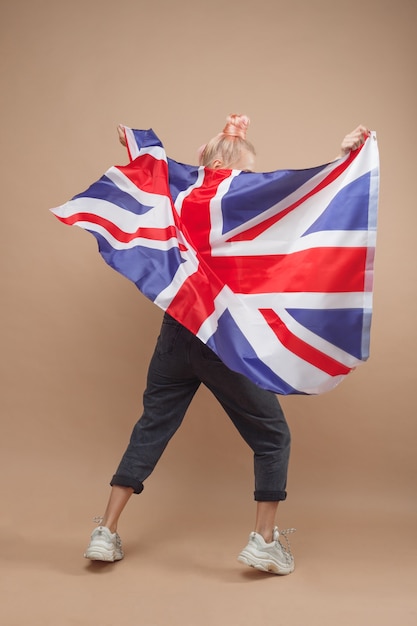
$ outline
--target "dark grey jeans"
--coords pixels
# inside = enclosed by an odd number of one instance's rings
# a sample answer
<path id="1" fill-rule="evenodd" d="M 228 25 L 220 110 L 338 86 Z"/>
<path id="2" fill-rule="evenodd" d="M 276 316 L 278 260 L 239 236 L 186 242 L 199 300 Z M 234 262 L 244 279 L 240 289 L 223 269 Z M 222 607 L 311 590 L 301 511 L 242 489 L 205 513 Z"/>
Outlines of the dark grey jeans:
<path id="1" fill-rule="evenodd" d="M 290 446 L 290 432 L 276 395 L 258 387 L 243 375 L 233 372 L 204 344 L 170 316 L 165 315 L 155 350 L 149 368 L 146 388 L 143 400 L 144 412 L 134 427 L 128 447 L 110 484 L 131 487 L 137 494 L 143 490 L 143 482 L 152 472 L 169 441 L 181 424 L 191 400 L 202 382 L 214 394 L 254 454 L 255 491 L 254 498 L 258 501 L 277 501 L 286 499 L 286 485 Z"/>

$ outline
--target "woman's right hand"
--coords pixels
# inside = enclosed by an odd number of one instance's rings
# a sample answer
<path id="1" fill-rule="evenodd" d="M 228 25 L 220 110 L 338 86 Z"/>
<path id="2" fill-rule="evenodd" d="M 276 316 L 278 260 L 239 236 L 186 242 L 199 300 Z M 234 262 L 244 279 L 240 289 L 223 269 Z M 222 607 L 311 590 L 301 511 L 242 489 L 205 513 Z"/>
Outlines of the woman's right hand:
<path id="1" fill-rule="evenodd" d="M 359 125 L 356 129 L 347 134 L 344 138 L 341 145 L 341 156 L 345 156 L 347 154 L 351 151 L 359 148 L 366 140 L 370 133 L 370 132 L 364 125 Z"/>

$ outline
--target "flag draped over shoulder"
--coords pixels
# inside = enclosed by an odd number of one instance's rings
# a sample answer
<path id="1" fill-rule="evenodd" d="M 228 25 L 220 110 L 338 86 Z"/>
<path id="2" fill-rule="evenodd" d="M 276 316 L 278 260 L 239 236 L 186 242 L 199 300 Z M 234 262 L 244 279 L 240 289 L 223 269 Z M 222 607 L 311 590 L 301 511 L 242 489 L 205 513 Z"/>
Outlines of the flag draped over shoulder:
<path id="1" fill-rule="evenodd" d="M 376 136 L 373 132 L 361 148 L 334 162 L 315 168 L 254 173 L 235 170 L 216 170 L 179 163 L 167 157 L 161 142 L 152 130 L 139 131 L 125 128 L 130 161 L 129 165 L 112 167 L 88 189 L 52 212 L 65 224 L 76 225 L 91 232 L 97 239 L 101 255 L 110 266 L 135 283 L 144 295 L 190 330 L 205 343 L 233 370 L 242 373 L 261 387 L 280 394 L 318 394 L 334 388 L 348 373 L 369 356 L 373 271 L 379 179 L 379 162 Z"/>

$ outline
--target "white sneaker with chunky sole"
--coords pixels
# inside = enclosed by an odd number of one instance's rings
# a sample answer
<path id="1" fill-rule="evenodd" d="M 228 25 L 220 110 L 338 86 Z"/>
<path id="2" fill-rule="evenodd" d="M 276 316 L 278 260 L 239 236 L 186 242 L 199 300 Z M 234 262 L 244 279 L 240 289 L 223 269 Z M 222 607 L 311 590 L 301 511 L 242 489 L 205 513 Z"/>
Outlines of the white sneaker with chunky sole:
<path id="1" fill-rule="evenodd" d="M 99 526 L 92 533 L 89 545 L 84 553 L 84 557 L 91 560 L 105 561 L 110 562 L 121 560 L 124 555 L 122 548 L 121 539 L 117 533 L 111 533 L 109 529 L 103 526 Z"/>
<path id="2" fill-rule="evenodd" d="M 241 552 L 238 557 L 238 561 L 259 570 L 273 573 L 279 575 L 287 575 L 294 571 L 294 559 L 291 552 L 287 534 L 294 532 L 295 529 L 284 530 L 280 532 L 276 526 L 273 531 L 273 542 L 267 543 L 261 535 L 253 531 L 249 537 L 249 541 L 247 545 Z M 279 540 L 280 536 L 284 537 L 287 544 L 285 549 Z"/>

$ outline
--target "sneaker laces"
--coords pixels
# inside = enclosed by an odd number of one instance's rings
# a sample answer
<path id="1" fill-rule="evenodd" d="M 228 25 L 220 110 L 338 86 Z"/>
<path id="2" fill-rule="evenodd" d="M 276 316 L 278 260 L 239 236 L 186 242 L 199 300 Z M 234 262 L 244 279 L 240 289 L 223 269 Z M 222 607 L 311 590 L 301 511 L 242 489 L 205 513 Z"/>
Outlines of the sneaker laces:
<path id="1" fill-rule="evenodd" d="M 273 537 L 275 542 L 280 544 L 281 548 L 282 548 L 286 558 L 289 562 L 293 560 L 293 556 L 292 554 L 291 547 L 288 535 L 296 532 L 296 528 L 292 528 L 280 530 L 276 526 L 274 530 Z M 285 541 L 286 546 L 280 541 L 279 537 L 283 537 Z"/>

